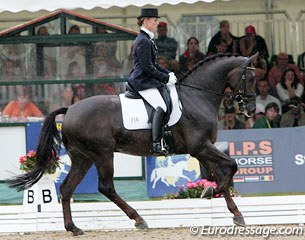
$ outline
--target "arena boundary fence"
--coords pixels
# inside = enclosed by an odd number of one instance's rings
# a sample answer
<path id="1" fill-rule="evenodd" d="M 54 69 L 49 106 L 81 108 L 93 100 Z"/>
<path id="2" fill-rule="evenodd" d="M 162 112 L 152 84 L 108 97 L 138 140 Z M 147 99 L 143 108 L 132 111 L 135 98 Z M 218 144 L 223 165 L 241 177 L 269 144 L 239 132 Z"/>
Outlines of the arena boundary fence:
<path id="1" fill-rule="evenodd" d="M 216 198 L 211 200 L 201 199 L 175 199 L 155 201 L 147 201 L 129 202 L 143 217 L 147 222 L 150 228 L 168 228 L 198 226 L 231 226 L 233 223 L 232 219 L 233 215 L 228 211 L 224 198 Z M 247 225 L 260 225 L 293 224 L 304 225 L 305 221 L 305 195 L 298 195 L 294 196 L 247 197 L 233 198 L 243 214 Z M 61 204 L 45 204 L 37 208 L 30 208 L 22 205 L 14 206 L 0 206 L 0 233 L 17 233 L 49 231 L 64 231 L 64 227 L 62 213 Z M 134 229 L 134 221 L 130 220 L 116 205 L 111 202 L 100 202 L 96 203 L 72 203 L 72 214 L 76 225 L 86 231 L 91 230 L 123 230 Z"/>

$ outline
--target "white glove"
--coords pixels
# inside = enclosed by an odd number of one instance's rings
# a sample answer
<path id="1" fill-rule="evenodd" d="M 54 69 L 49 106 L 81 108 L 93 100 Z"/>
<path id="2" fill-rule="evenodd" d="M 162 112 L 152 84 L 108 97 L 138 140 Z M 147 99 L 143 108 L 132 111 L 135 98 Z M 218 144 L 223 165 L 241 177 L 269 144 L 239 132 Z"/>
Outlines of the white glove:
<path id="1" fill-rule="evenodd" d="M 169 76 L 168 84 L 169 83 L 175 84 L 177 81 L 177 77 L 176 77 L 174 72 L 171 72 L 168 74 Z"/>

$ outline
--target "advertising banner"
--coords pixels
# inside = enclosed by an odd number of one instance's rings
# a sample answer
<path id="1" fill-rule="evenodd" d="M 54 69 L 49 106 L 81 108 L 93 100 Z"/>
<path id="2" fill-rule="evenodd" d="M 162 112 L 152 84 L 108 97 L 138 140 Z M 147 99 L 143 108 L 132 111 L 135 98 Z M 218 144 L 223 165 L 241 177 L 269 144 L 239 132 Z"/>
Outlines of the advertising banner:
<path id="1" fill-rule="evenodd" d="M 222 151 L 226 151 L 238 163 L 238 171 L 234 177 L 234 186 L 241 194 L 247 194 L 273 192 L 305 192 L 305 127 L 297 127 L 295 128 L 262 129 L 234 130 L 219 131 L 216 147 Z M 195 167 L 190 167 L 184 168 L 176 178 L 173 185 L 172 172 L 168 170 L 168 165 L 161 163 L 166 160 L 161 160 L 155 157 L 151 157 L 147 159 L 147 187 L 149 197 L 161 197 L 168 193 L 174 193 L 178 191 L 179 187 L 187 183 L 186 175 L 192 181 L 198 180 L 197 176 L 200 176 L 200 172 L 192 173 Z M 178 155 L 172 157 L 174 164 L 176 159 L 192 159 L 192 163 L 198 161 L 187 155 Z M 155 174 L 164 170 L 163 176 Z"/>

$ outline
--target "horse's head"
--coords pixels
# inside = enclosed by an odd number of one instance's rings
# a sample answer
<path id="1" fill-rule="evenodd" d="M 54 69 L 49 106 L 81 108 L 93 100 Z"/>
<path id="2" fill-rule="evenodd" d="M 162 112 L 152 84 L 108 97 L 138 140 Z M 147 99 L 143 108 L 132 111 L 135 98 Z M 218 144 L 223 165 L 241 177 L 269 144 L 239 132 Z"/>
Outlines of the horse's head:
<path id="1" fill-rule="evenodd" d="M 254 113 L 256 108 L 255 87 L 255 69 L 253 65 L 256 60 L 259 54 L 257 53 L 249 58 L 244 58 L 244 63 L 239 67 L 232 70 L 228 76 L 228 83 L 230 87 L 233 91 L 234 96 L 234 100 L 238 102 L 240 112 L 244 113 L 247 117 Z"/>

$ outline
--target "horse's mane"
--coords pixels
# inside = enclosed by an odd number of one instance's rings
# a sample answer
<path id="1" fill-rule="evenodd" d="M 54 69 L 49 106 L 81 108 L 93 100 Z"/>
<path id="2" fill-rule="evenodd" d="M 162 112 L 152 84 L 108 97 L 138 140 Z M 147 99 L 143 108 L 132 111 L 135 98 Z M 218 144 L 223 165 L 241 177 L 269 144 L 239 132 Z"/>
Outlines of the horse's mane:
<path id="1" fill-rule="evenodd" d="M 227 57 L 232 57 L 232 56 L 236 57 L 240 56 L 239 54 L 235 53 L 219 53 L 217 54 L 216 54 L 206 57 L 193 66 L 191 70 L 189 70 L 182 76 L 178 79 L 178 82 L 181 82 L 186 78 L 199 67 L 203 65 L 208 62 L 218 60 L 216 59 Z"/>

